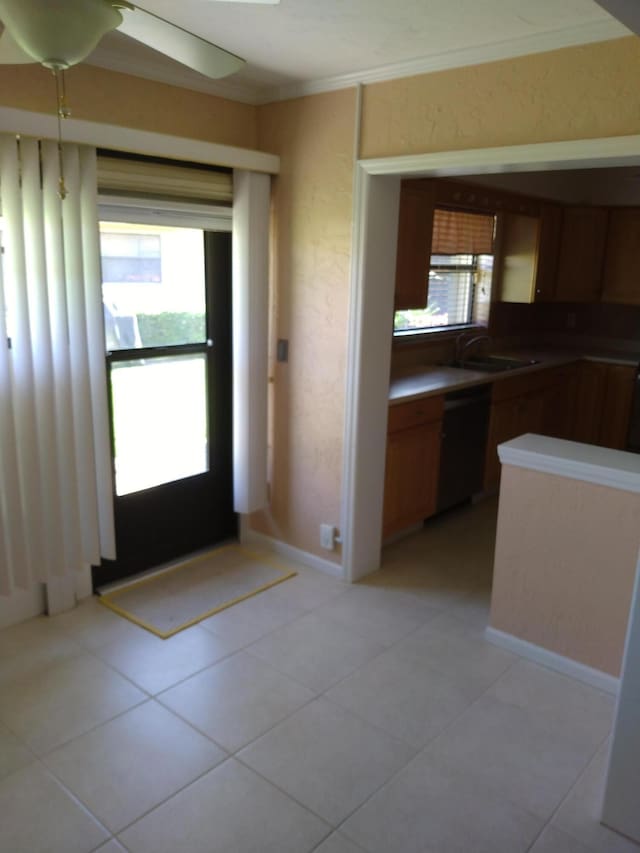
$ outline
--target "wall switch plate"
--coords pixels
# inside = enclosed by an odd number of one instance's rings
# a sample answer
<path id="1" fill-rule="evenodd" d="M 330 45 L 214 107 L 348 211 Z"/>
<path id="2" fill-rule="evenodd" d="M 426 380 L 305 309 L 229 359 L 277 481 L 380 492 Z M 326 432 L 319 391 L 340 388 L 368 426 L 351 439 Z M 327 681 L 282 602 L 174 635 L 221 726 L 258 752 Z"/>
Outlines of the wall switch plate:
<path id="1" fill-rule="evenodd" d="M 335 546 L 335 528 L 333 525 L 325 524 L 320 524 L 320 543 L 321 547 L 327 550 L 334 550 Z"/>
<path id="2" fill-rule="evenodd" d="M 286 339 L 278 339 L 277 344 L 277 350 L 276 357 L 278 362 L 288 362 L 289 354 L 289 341 Z"/>

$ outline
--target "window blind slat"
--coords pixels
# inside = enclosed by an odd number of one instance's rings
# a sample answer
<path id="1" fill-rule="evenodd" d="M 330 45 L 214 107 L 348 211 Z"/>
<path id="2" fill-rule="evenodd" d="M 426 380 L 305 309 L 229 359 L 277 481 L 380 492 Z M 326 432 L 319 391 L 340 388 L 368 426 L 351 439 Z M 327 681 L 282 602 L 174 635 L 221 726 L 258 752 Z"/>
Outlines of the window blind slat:
<path id="1" fill-rule="evenodd" d="M 468 254 L 472 255 L 491 254 L 493 250 L 494 215 L 481 214 L 437 208 L 434 215 L 432 253 L 446 255 Z"/>

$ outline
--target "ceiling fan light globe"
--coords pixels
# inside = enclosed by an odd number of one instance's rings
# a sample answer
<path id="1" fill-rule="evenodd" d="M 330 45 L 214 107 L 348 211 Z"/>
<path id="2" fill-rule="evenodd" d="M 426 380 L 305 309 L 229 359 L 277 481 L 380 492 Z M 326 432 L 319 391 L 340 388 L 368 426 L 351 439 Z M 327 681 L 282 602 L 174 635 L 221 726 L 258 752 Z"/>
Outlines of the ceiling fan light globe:
<path id="1" fill-rule="evenodd" d="M 37 62 L 52 68 L 67 68 L 84 60 L 95 48 L 102 37 L 122 24 L 122 14 L 107 0 L 0 0 L 0 18 L 18 45 Z"/>

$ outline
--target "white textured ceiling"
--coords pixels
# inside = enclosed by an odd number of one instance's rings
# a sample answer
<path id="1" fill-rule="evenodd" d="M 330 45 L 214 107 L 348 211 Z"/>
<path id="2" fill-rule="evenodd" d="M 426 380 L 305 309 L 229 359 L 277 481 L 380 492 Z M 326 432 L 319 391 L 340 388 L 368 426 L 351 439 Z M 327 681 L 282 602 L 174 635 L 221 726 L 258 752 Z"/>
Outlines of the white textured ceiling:
<path id="1" fill-rule="evenodd" d="M 259 5 L 203 0 L 140 0 L 140 6 L 241 56 L 249 62 L 238 75 L 214 84 L 117 33 L 105 38 L 89 62 L 187 86 L 236 95 L 242 99 L 260 101 L 299 91 L 336 87 L 340 76 L 395 76 L 425 67 L 442 67 L 532 52 L 615 37 L 629 32 L 591 0 L 281 0 L 280 5 Z"/>

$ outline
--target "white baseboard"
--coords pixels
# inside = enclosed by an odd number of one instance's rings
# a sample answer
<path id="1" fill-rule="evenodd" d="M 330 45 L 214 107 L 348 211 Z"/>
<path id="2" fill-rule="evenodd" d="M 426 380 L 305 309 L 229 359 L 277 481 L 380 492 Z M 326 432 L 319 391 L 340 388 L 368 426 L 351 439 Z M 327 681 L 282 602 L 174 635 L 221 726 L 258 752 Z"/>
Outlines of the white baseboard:
<path id="1" fill-rule="evenodd" d="M 247 528 L 246 524 L 240 523 L 240 544 L 261 546 L 294 562 L 298 562 L 341 580 L 344 578 L 343 569 L 340 564 L 327 560 L 266 535 Z"/>
<path id="2" fill-rule="evenodd" d="M 485 630 L 485 636 L 488 641 L 520 656 L 611 694 L 617 695 L 619 688 L 619 679 L 604 672 L 590 667 L 507 633 L 488 626 Z"/>
<path id="3" fill-rule="evenodd" d="M 45 609 L 45 588 L 43 584 L 36 584 L 29 590 L 15 589 L 6 597 L 0 595 L 0 629 L 17 624 L 44 613 Z"/>

